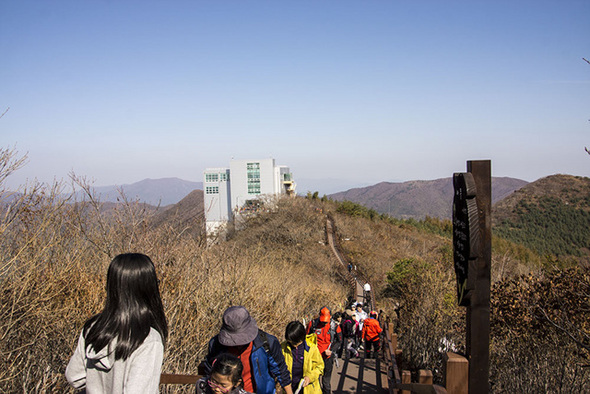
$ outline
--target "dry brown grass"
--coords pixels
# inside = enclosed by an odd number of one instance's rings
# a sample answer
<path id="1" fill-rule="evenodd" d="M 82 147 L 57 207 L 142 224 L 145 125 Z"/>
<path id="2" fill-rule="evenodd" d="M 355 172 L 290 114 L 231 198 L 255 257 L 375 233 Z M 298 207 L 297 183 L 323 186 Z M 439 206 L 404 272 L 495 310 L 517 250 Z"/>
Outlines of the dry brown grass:
<path id="1" fill-rule="evenodd" d="M 588 364 L 588 320 L 573 324 L 575 316 L 583 316 L 590 308 L 588 293 L 588 271 L 574 284 L 574 275 L 561 275 L 551 283 L 545 283 L 542 278 L 548 274 L 541 268 L 540 258 L 521 246 L 496 238 L 492 258 L 492 282 L 494 286 L 491 321 L 492 326 L 490 378 L 493 392 L 589 392 L 588 379 L 590 371 Z M 451 240 L 421 231 L 405 223 L 393 224 L 385 220 L 346 216 L 334 214 L 344 255 L 353 262 L 372 284 L 376 292 L 378 306 L 394 318 L 398 313 L 397 330 L 403 354 L 402 366 L 415 372 L 419 369 L 431 369 L 435 375 L 435 381 L 442 382 L 442 352 L 453 348 L 459 352 L 465 351 L 465 308 L 457 307 L 455 276 L 453 268 Z M 502 287 L 507 282 L 524 274 L 531 280 L 543 284 L 546 295 L 535 293 L 545 304 L 528 294 L 528 298 L 513 289 L 511 293 Z M 508 323 L 501 319 L 498 310 L 502 308 L 518 308 L 514 314 L 519 317 Z M 554 323 L 534 312 L 542 303 L 548 316 L 556 316 Z M 387 286 L 387 275 L 391 271 L 400 285 L 394 288 Z M 526 286 L 521 289 L 519 284 L 516 289 L 526 294 Z M 504 331 L 498 335 L 496 327 L 502 327 Z M 559 288 L 562 293 L 550 298 Z M 573 300 L 579 303 L 572 307 Z"/>
<path id="2" fill-rule="evenodd" d="M 223 310 L 230 305 L 242 304 L 248 308 L 261 327 L 280 338 L 287 323 L 294 319 L 313 317 L 323 304 L 342 311 L 347 296 L 346 269 L 338 264 L 325 243 L 323 212 L 332 210 L 331 204 L 298 199 L 276 200 L 277 207 L 245 220 L 240 231 L 233 232 L 228 240 L 209 247 L 194 229 L 200 227 L 199 223 L 153 224 L 153 211 L 121 195 L 122 203 L 106 213 L 85 180 L 72 176 L 74 184 L 85 191 L 85 199 L 62 198 L 63 185 L 32 185 L 11 196 L 1 187 L 5 176 L 22 164 L 15 156 L 0 149 L 0 330 L 0 392 L 64 392 L 68 390 L 63 374 L 85 320 L 103 307 L 106 268 L 115 254 L 134 251 L 148 254 L 156 264 L 170 330 L 163 371 L 169 373 L 195 373 L 209 338 L 218 331 Z M 341 246 L 345 255 L 371 283 L 381 308 L 392 317 L 399 313 L 398 329 L 406 368 L 425 368 L 440 372 L 439 345 L 444 337 L 453 340 L 458 348 L 462 348 L 464 317 L 462 308 L 456 307 L 454 275 L 451 262 L 450 240 L 422 232 L 411 226 L 342 215 L 333 213 Z M 556 380 L 563 387 L 579 387 L 576 373 L 557 360 L 575 352 L 576 348 L 566 344 L 557 349 L 546 346 L 552 339 L 548 335 L 548 341 L 534 349 L 521 342 L 493 341 L 492 358 L 498 379 L 511 380 L 512 386 L 497 380 L 494 387 L 524 387 L 539 373 L 551 374 L 543 381 L 550 392 Z M 519 250 L 502 249 L 507 253 L 492 256 L 494 282 L 520 273 L 534 271 L 521 259 Z M 408 287 L 394 298 L 387 296 L 387 273 L 408 260 L 416 273 L 407 280 Z M 193 392 L 192 388 L 168 386 L 162 392 Z"/>
<path id="3" fill-rule="evenodd" d="M 368 281 L 372 284 L 378 304 L 391 318 L 400 317 L 396 322 L 396 329 L 403 352 L 403 367 L 411 370 L 426 369 L 433 370 L 438 381 L 442 378 L 441 374 L 442 358 L 439 350 L 443 338 L 453 341 L 458 348 L 462 347 L 463 311 L 456 307 L 456 290 L 454 272 L 452 266 L 452 251 L 449 240 L 442 237 L 421 232 L 409 225 L 394 225 L 386 221 L 352 217 L 335 215 L 341 247 L 349 260 L 353 262 Z M 411 268 L 417 271 L 401 294 L 393 294 L 388 286 L 387 275 L 393 270 L 395 265 L 405 261 L 412 261 Z"/>
<path id="4" fill-rule="evenodd" d="M 244 229 L 225 242 L 206 248 L 203 238 L 171 226 L 151 226 L 151 212 L 137 202 L 125 200 L 107 215 L 85 180 L 72 176 L 75 185 L 87 192 L 83 200 L 61 197 L 63 186 L 36 185 L 23 191 L 19 198 L 4 201 L 0 221 L 0 293 L 0 392 L 63 392 L 68 390 L 63 374 L 85 320 L 101 310 L 104 301 L 106 269 L 111 259 L 118 253 L 137 251 L 149 255 L 155 263 L 161 283 L 161 291 L 170 328 L 163 371 L 169 373 L 195 373 L 208 341 L 218 331 L 222 313 L 227 306 L 240 304 L 246 306 L 262 328 L 282 339 L 285 325 L 293 319 L 314 316 L 323 304 L 338 308 L 346 297 L 347 288 L 336 273 L 345 269 L 335 266 L 335 261 L 322 242 L 324 217 L 298 199 L 279 201 L 279 208 L 246 221 Z M 163 392 L 192 392 L 194 388 L 169 385 Z"/>

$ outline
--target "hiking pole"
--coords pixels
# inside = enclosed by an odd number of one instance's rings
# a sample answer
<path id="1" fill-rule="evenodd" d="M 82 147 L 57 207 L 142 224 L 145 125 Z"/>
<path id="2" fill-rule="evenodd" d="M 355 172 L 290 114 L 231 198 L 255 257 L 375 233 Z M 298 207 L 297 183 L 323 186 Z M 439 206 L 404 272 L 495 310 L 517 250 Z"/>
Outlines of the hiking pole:
<path id="1" fill-rule="evenodd" d="M 338 356 L 336 356 L 338 355 L 334 352 L 331 353 L 334 355 L 334 361 L 337 368 L 339 368 Z M 331 350 L 331 347 L 332 343 L 330 343 L 328 347 L 328 350 Z"/>
<path id="2" fill-rule="evenodd" d="M 301 379 L 297 389 L 295 392 L 295 394 L 299 394 L 299 393 L 303 387 L 304 379 Z"/>

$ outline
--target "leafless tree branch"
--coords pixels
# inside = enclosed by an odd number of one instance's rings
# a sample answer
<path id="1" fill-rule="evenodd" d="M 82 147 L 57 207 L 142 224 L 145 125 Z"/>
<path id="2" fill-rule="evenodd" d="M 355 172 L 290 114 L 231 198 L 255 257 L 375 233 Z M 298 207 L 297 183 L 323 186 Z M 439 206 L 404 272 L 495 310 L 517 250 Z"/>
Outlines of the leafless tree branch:
<path id="1" fill-rule="evenodd" d="M 575 335 L 568 329 L 559 325 L 551 319 L 543 308 L 538 308 L 542 313 L 547 321 L 557 329 L 565 334 L 579 346 L 589 351 L 590 351 L 590 342 L 588 336 L 578 328 L 574 327 L 573 328 L 577 333 L 579 335 Z M 577 336 L 582 336 L 583 338 L 582 340 L 578 339 Z"/>

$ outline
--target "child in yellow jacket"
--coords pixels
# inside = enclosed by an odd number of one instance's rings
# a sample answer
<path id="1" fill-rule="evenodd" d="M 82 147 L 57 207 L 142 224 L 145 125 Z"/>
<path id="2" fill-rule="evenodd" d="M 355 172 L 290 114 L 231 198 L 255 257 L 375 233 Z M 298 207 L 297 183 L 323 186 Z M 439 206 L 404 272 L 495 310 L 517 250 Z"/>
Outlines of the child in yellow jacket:
<path id="1" fill-rule="evenodd" d="M 286 341 L 281 345 L 286 364 L 291 374 L 293 393 L 301 386 L 303 390 L 296 394 L 322 394 L 319 378 L 323 373 L 324 369 L 324 362 L 317 346 L 315 334 L 306 335 L 305 329 L 302 323 L 298 321 L 293 321 L 288 324 L 286 329 L 285 336 Z"/>

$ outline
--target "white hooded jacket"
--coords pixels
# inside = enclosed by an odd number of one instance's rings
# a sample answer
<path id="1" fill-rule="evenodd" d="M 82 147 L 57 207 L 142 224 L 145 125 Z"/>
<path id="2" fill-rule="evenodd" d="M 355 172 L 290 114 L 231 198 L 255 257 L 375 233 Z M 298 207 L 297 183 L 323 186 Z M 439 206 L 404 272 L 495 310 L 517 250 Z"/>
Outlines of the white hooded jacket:
<path id="1" fill-rule="evenodd" d="M 80 335 L 77 347 L 67 366 L 65 375 L 70 385 L 77 389 L 85 388 L 87 394 L 100 393 L 126 394 L 131 393 L 151 394 L 159 392 L 159 385 L 164 348 L 161 336 L 157 330 L 151 328 L 149 334 L 141 345 L 125 360 L 115 360 L 114 342 L 97 352 L 90 346 L 86 349 L 84 336 Z"/>

